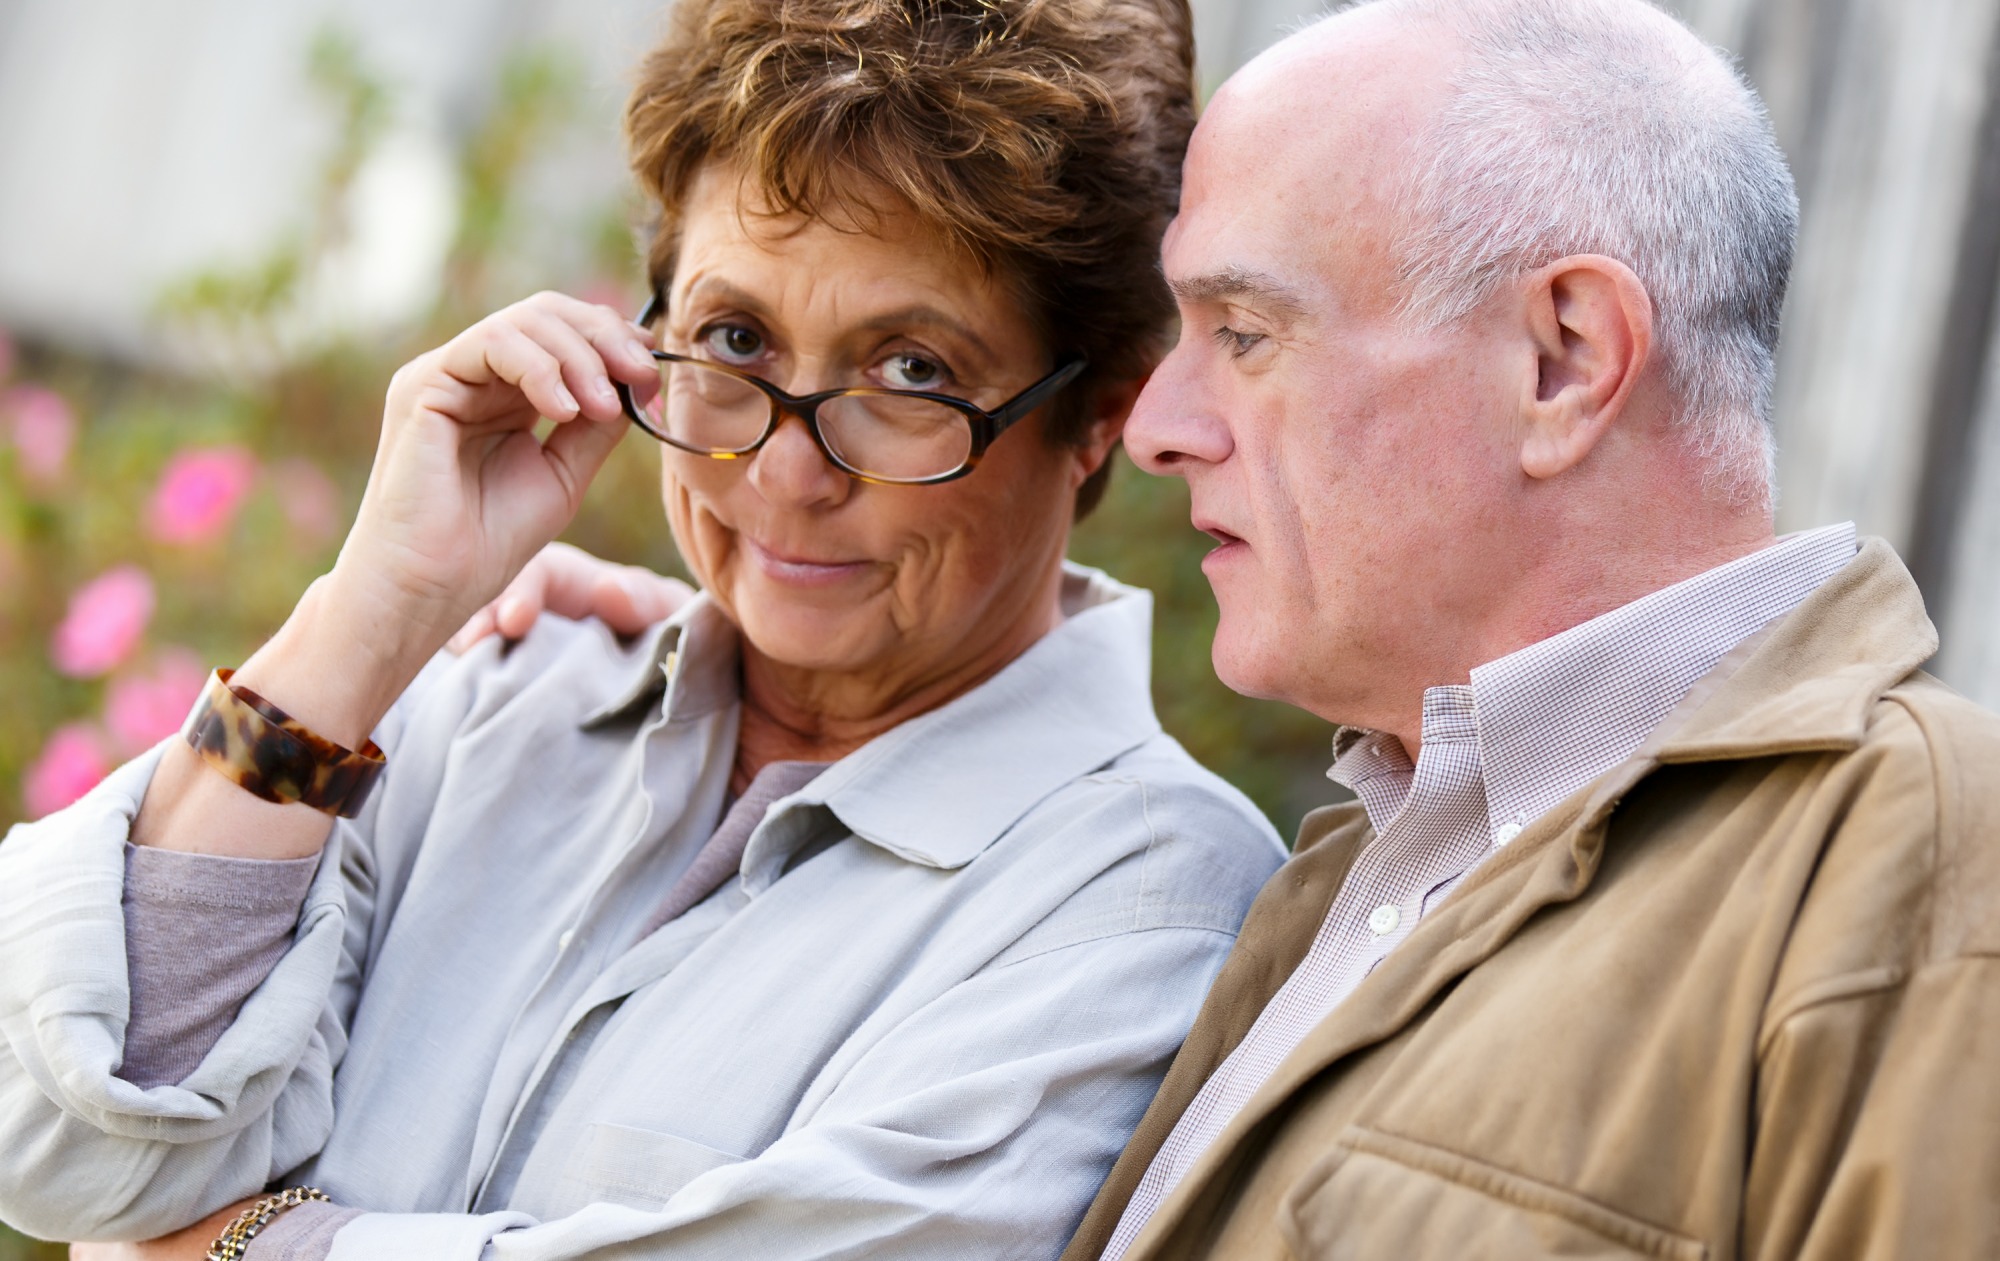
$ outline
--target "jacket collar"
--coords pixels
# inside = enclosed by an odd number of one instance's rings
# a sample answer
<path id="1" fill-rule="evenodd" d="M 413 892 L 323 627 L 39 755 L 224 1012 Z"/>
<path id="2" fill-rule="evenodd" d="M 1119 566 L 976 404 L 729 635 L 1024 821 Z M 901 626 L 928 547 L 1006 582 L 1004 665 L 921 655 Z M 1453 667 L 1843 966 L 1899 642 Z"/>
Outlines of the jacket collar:
<path id="1" fill-rule="evenodd" d="M 1848 750 L 1860 746 L 1871 707 L 1891 688 L 1936 654 L 1939 639 L 1914 580 L 1886 541 L 1867 538 L 1853 561 L 1825 582 L 1791 614 L 1745 643 L 1692 691 L 1637 757 L 1657 763 L 1685 763 L 1741 759 L 1815 750 Z"/>
<path id="2" fill-rule="evenodd" d="M 1061 595 L 1065 620 L 988 681 L 943 706 L 902 724 L 832 766 L 805 788 L 778 804 L 747 848 L 742 872 L 752 889 L 774 878 L 806 829 L 780 825 L 780 817 L 807 806 L 825 806 L 853 834 L 908 861 L 947 870 L 968 864 L 1044 797 L 1160 733 L 1150 694 L 1151 595 L 1086 567 L 1066 564 Z M 706 717 L 739 701 L 740 633 L 705 592 L 641 642 L 633 669 L 610 699 L 582 720 L 587 728 L 634 716 L 660 703 L 669 723 Z"/>

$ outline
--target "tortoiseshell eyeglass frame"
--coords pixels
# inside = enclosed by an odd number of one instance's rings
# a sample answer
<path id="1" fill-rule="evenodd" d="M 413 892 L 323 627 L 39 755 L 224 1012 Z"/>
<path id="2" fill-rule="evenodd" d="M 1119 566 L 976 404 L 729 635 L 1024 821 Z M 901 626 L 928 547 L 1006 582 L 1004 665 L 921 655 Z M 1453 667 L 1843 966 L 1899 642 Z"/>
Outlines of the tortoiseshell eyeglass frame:
<path id="1" fill-rule="evenodd" d="M 763 393 L 772 402 L 769 421 L 757 440 L 737 448 L 717 451 L 691 446 L 658 429 L 646 418 L 626 383 L 614 383 L 628 418 L 646 434 L 679 450 L 720 460 L 742 459 L 753 454 L 767 442 L 787 413 L 803 420 L 816 446 L 829 463 L 860 482 L 883 485 L 930 485 L 952 481 L 970 474 L 985 452 L 1001 434 L 1073 383 L 1088 365 L 1083 357 L 1068 357 L 1050 373 L 993 410 L 983 409 L 964 399 L 941 393 L 868 387 L 839 388 L 797 397 L 754 375 L 714 361 L 658 350 L 650 352 L 657 362 L 689 362 L 736 377 Z M 827 441 L 819 428 L 818 408 L 830 400 L 851 395 L 907 397 L 942 404 L 966 416 L 971 430 L 970 450 L 961 464 L 949 471 L 917 478 L 889 477 L 859 469 L 842 459 Z M 651 329 L 667 310 L 664 294 L 656 290 L 635 323 Z"/>

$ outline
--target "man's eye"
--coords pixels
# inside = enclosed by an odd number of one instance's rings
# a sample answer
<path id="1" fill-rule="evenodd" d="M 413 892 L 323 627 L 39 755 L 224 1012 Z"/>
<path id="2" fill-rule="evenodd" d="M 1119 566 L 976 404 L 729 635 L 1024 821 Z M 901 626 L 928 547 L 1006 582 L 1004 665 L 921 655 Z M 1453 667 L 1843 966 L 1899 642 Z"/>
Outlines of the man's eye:
<path id="1" fill-rule="evenodd" d="M 1241 332 L 1225 325 L 1217 328 L 1214 335 L 1217 341 L 1234 357 L 1242 357 L 1265 339 L 1263 334 Z"/>
<path id="2" fill-rule="evenodd" d="M 703 332 L 702 341 L 711 354 L 725 361 L 746 361 L 754 358 L 764 350 L 764 340 L 756 330 L 742 325 L 722 324 L 712 326 Z"/>
<path id="3" fill-rule="evenodd" d="M 883 371 L 886 382 L 892 388 L 922 390 L 935 389 L 944 382 L 946 374 L 941 364 L 920 356 L 904 354 L 891 357 L 884 365 Z"/>

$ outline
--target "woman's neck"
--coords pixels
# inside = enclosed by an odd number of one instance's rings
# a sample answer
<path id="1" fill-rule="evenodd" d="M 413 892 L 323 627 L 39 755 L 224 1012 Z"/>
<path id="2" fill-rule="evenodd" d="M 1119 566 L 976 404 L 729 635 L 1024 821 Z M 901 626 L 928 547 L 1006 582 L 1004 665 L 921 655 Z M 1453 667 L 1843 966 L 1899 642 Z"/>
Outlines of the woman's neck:
<path id="1" fill-rule="evenodd" d="M 1062 621 L 1059 601 L 1060 575 L 1044 601 L 972 651 L 912 670 L 895 661 L 885 670 L 838 672 L 792 667 L 767 657 L 745 640 L 742 658 L 742 714 L 730 792 L 739 796 L 764 766 L 781 761 L 835 762 L 888 730 L 947 703 L 990 679 Z"/>

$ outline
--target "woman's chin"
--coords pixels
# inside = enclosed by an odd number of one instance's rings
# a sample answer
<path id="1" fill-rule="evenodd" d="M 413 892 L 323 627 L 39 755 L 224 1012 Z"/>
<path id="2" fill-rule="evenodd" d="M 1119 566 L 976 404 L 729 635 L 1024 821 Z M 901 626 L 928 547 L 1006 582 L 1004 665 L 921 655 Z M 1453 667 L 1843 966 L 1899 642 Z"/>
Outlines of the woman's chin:
<path id="1" fill-rule="evenodd" d="M 867 617 L 855 609 L 832 610 L 795 606 L 775 609 L 756 606 L 738 609 L 743 637 L 756 652 L 773 662 L 794 668 L 845 674 L 865 668 L 868 661 L 880 658 L 880 636 Z"/>

